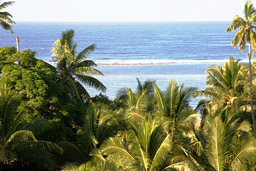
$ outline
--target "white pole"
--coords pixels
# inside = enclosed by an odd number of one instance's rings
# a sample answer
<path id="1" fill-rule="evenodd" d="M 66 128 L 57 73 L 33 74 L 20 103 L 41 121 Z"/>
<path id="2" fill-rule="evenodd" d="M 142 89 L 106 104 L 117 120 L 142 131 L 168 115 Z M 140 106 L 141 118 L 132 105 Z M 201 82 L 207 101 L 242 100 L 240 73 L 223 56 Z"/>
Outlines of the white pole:
<path id="1" fill-rule="evenodd" d="M 20 52 L 19 43 L 19 38 L 20 37 L 16 36 L 16 40 L 17 48 L 17 52 Z"/>

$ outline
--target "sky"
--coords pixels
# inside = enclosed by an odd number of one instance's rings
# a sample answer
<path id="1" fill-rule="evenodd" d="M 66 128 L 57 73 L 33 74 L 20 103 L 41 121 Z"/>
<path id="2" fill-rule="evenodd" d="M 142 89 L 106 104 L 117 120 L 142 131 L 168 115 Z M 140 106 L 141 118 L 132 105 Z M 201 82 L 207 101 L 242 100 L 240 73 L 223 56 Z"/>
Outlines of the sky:
<path id="1" fill-rule="evenodd" d="M 244 0 L 14 0 L 15 4 L 5 10 L 9 12 L 13 15 L 14 21 L 41 21 L 82 22 L 155 22 L 178 21 L 232 21 L 235 15 L 235 14 L 242 15 L 244 5 L 246 1 Z M 256 0 L 254 0 L 253 3 L 256 4 Z M 1 2 L 6 2 L 2 0 Z"/>

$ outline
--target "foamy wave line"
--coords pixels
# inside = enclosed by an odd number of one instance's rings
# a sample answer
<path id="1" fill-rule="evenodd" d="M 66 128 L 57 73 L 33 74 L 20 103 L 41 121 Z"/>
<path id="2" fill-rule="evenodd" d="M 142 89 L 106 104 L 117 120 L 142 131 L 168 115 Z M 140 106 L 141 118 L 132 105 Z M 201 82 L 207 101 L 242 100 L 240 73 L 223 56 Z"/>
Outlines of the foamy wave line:
<path id="1" fill-rule="evenodd" d="M 97 60 L 94 62 L 98 65 L 181 65 L 198 64 L 223 64 L 223 63 L 228 61 L 228 59 L 222 60 L 154 60 L 150 59 L 152 60 Z M 52 62 L 46 61 L 50 64 L 54 66 L 56 66 L 56 62 Z M 248 61 L 246 60 L 240 60 L 241 63 L 248 63 Z"/>
<path id="2" fill-rule="evenodd" d="M 222 64 L 227 61 L 229 60 L 227 59 L 223 60 L 97 60 L 95 61 L 97 65 L 172 65 L 189 64 Z M 248 61 L 246 60 L 241 60 L 242 63 L 246 63 Z"/>

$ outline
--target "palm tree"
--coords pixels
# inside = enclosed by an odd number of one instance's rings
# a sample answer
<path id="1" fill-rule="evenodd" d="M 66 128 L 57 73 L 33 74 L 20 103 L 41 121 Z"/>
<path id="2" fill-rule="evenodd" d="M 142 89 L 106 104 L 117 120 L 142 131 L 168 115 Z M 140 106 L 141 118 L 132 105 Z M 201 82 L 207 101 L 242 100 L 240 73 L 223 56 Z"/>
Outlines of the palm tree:
<path id="1" fill-rule="evenodd" d="M 9 13 L 5 11 L 1 11 L 3 10 L 7 7 L 13 4 L 15 2 L 13 1 L 8 1 L 10 2 L 5 2 L 1 4 L 0 5 L 0 26 L 6 30 L 10 30 L 13 34 L 13 31 L 11 25 L 11 24 L 15 24 L 15 22 L 11 19 L 12 17 L 13 16 Z"/>
<path id="2" fill-rule="evenodd" d="M 137 119 L 131 118 L 128 121 L 131 129 L 129 131 L 125 131 L 114 137 L 110 138 L 101 145 L 99 149 L 103 156 L 106 156 L 106 159 L 113 162 L 123 170 L 159 170 L 163 169 L 166 165 L 167 161 L 167 157 L 172 147 L 172 141 L 169 133 L 166 128 L 169 124 L 156 119 L 153 119 L 152 115 L 146 115 L 139 123 Z"/>
<path id="3" fill-rule="evenodd" d="M 185 131 L 182 135 L 184 139 L 188 139 L 186 145 L 179 143 L 183 146 L 178 145 L 180 153 L 175 153 L 172 159 L 173 163 L 168 168 L 187 168 L 191 170 L 203 170 L 197 167 L 200 162 L 201 167 L 208 170 L 248 170 L 256 165 L 255 161 L 256 157 L 256 142 L 251 132 L 251 124 L 247 121 L 241 121 L 239 118 L 240 113 L 232 112 L 228 110 L 212 111 L 211 107 L 208 104 L 206 107 L 207 116 L 202 119 L 201 123 L 199 128 L 195 129 L 194 125 L 187 122 L 183 122 L 182 127 L 183 131 Z M 228 112 L 228 115 L 223 113 Z"/>
<path id="4" fill-rule="evenodd" d="M 148 94 L 152 94 L 154 93 L 154 89 L 153 84 L 154 81 L 148 80 L 143 83 L 141 83 L 141 82 L 137 77 L 136 79 L 138 84 L 137 87 L 137 93 L 139 93 L 145 90 L 146 90 L 147 95 Z"/>
<path id="5" fill-rule="evenodd" d="M 46 141 L 41 140 L 37 140 L 32 131 L 21 129 L 20 130 L 21 124 L 24 118 L 23 111 L 18 111 L 18 107 L 21 101 L 21 97 L 16 95 L 6 89 L 4 90 L 0 90 L 0 141 L 1 139 L 0 146 L 0 160 L 2 164 L 6 165 L 12 164 L 17 161 L 20 162 L 36 163 L 38 166 L 42 166 L 46 169 L 57 167 L 54 161 L 54 154 L 61 154 L 62 150 L 59 146 L 54 143 Z"/>
<path id="6" fill-rule="evenodd" d="M 137 112 L 143 112 L 147 111 L 148 112 L 153 111 L 153 103 L 152 98 L 153 100 L 154 89 L 153 85 L 154 81 L 152 81 L 148 80 L 142 83 L 137 77 L 137 84 L 138 82 L 137 88 L 135 92 L 130 88 L 124 88 L 120 89 L 117 95 L 116 101 L 118 101 L 121 105 L 124 108 L 130 112 L 135 112 L 134 114 Z"/>
<path id="7" fill-rule="evenodd" d="M 108 139 L 108 138 L 117 134 L 118 130 L 122 130 L 123 122 L 125 121 L 122 121 L 123 116 L 119 112 L 115 112 L 111 110 L 109 106 L 98 104 L 90 103 L 88 104 L 84 123 L 84 127 L 78 131 L 79 139 L 79 145 L 82 150 L 83 153 L 88 157 L 90 152 L 102 144 L 104 140 Z"/>
<path id="8" fill-rule="evenodd" d="M 62 140 L 57 144 L 62 147 L 64 153 L 60 157 L 63 163 L 70 162 L 72 161 L 81 164 L 88 161 L 92 162 L 93 160 L 90 154 L 98 147 L 107 139 L 114 136 L 121 130 L 125 130 L 126 126 L 125 122 L 123 118 L 123 114 L 112 110 L 110 107 L 102 104 L 98 104 L 90 102 L 88 104 L 86 113 L 84 121 L 84 126 L 78 130 L 77 135 L 78 133 L 78 138 L 77 145 L 71 143 L 66 140 Z M 73 165 L 69 163 L 66 167 Z"/>
<path id="9" fill-rule="evenodd" d="M 248 55 L 249 63 L 249 67 L 250 87 L 250 95 L 251 111 L 252 123 L 255 139 L 256 137 L 256 133 L 255 122 L 253 106 L 252 91 L 252 78 L 251 63 L 251 59 L 253 56 L 254 52 L 252 52 L 252 48 L 254 51 L 256 48 L 256 35 L 255 30 L 256 16 L 255 9 L 252 4 L 250 0 L 248 0 L 245 5 L 244 8 L 244 18 L 241 17 L 236 15 L 234 19 L 232 24 L 227 28 L 227 32 L 230 32 L 239 29 L 239 30 L 235 35 L 232 42 L 232 46 L 234 47 L 238 46 L 239 49 L 242 53 L 248 43 L 249 51 Z"/>
<path id="10" fill-rule="evenodd" d="M 57 61 L 57 68 L 60 74 L 59 79 L 60 83 L 67 85 L 70 89 L 71 95 L 82 101 L 90 96 L 81 83 L 97 89 L 103 91 L 107 89 L 100 81 L 90 75 L 104 75 L 99 71 L 92 67 L 97 65 L 91 60 L 86 59 L 89 54 L 94 51 L 95 47 L 94 44 L 82 50 L 77 56 L 76 53 L 77 44 L 73 42 L 74 30 L 68 30 L 62 32 L 62 38 L 58 39 L 54 44 L 54 46 L 52 49 L 53 54 L 52 55 L 54 60 Z"/>
<path id="11" fill-rule="evenodd" d="M 155 106 L 155 113 L 156 115 L 161 117 L 163 116 L 168 118 L 171 122 L 171 133 L 173 137 L 178 121 L 182 120 L 194 112 L 190 106 L 189 107 L 189 103 L 193 95 L 196 90 L 196 88 L 192 87 L 184 88 L 184 84 L 178 85 L 176 81 L 175 80 L 171 80 L 168 85 L 167 88 L 166 92 L 162 93 L 156 84 L 154 84 L 155 97 L 154 97 L 156 105 Z"/>
<path id="12" fill-rule="evenodd" d="M 225 62 L 223 66 L 212 66 L 208 68 L 207 69 L 207 84 L 211 86 L 202 91 L 199 91 L 195 94 L 199 95 L 203 95 L 209 98 L 210 98 L 209 103 L 210 105 L 211 103 L 212 108 L 219 109 L 217 108 L 222 107 L 224 109 L 228 108 L 228 109 L 241 107 L 242 103 L 240 102 L 245 101 L 242 97 L 242 95 L 244 91 L 244 80 L 242 74 L 241 65 L 239 64 L 239 60 L 235 60 L 233 56 L 230 56 L 229 61 Z"/>

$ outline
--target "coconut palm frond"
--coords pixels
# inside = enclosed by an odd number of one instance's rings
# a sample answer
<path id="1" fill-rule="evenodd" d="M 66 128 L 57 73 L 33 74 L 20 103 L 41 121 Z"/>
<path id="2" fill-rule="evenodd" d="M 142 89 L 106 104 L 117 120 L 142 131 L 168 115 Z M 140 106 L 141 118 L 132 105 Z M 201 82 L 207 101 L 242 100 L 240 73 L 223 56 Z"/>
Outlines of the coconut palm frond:
<path id="1" fill-rule="evenodd" d="M 225 167 L 224 160 L 225 162 L 225 157 L 227 153 L 227 149 L 228 145 L 227 144 L 225 126 L 223 122 L 221 120 L 220 116 L 212 117 L 214 116 L 209 116 L 208 118 L 209 120 L 206 127 L 207 127 L 207 137 L 208 143 L 207 154 L 209 162 L 216 170 L 223 170 Z"/>
<path id="2" fill-rule="evenodd" d="M 233 21 L 232 25 L 229 26 L 226 31 L 229 32 L 233 31 L 239 28 L 245 27 L 246 23 L 246 21 L 242 18 L 240 16 L 236 15 Z"/>
<path id="3" fill-rule="evenodd" d="M 76 63 L 74 62 L 73 68 L 86 67 L 97 66 L 95 62 L 91 60 L 84 60 L 78 63 Z"/>
<path id="4" fill-rule="evenodd" d="M 71 95 L 77 99 L 77 100 L 82 101 L 81 97 L 78 90 L 76 83 L 73 79 L 68 76 L 67 76 L 64 81 L 64 85 L 65 84 L 69 87 Z"/>
<path id="5" fill-rule="evenodd" d="M 73 51 L 71 50 L 75 48 L 72 47 L 76 46 L 73 40 L 74 38 L 75 31 L 71 29 L 69 30 L 64 30 L 62 33 L 61 39 L 61 43 L 62 45 L 67 44 L 70 50 Z M 74 55 L 76 54 L 71 54 Z"/>
<path id="6" fill-rule="evenodd" d="M 159 116 L 165 116 L 166 108 L 166 107 L 163 94 L 162 93 L 158 87 L 154 82 L 153 84 L 154 86 L 155 98 L 157 105 L 157 109 L 159 113 Z"/>
<path id="7" fill-rule="evenodd" d="M 84 155 L 79 148 L 70 142 L 65 140 L 61 141 L 57 144 L 63 149 L 63 154 L 62 156 L 68 159 L 68 161 L 80 162 L 81 164 L 84 160 L 85 162 L 85 157 Z"/>
<path id="8" fill-rule="evenodd" d="M 170 165 L 164 168 L 163 171 L 173 171 L 171 170 L 180 171 L 194 171 L 194 168 L 191 168 L 186 162 L 182 161 L 180 162 L 178 162 Z"/>
<path id="9" fill-rule="evenodd" d="M 110 160 L 114 160 L 117 164 L 118 163 L 122 164 L 122 166 L 128 169 L 134 169 L 134 166 L 135 168 L 137 162 L 135 158 L 133 157 L 129 151 L 130 146 L 129 148 L 124 142 L 117 138 L 110 138 L 102 144 L 100 148 L 100 152 L 101 151 L 103 155 L 107 155 L 110 159 Z"/>
<path id="10" fill-rule="evenodd" d="M 85 164 L 80 165 L 76 163 L 68 163 L 70 164 L 65 164 L 67 165 L 63 166 L 61 170 L 64 171 L 83 171 L 81 170 L 80 170 L 80 166 L 84 168 L 84 166 L 81 166 Z M 83 170 L 84 171 L 94 171 L 92 169 L 90 170 L 91 169 L 85 170 L 87 169 Z"/>
<path id="11" fill-rule="evenodd" d="M 175 150 L 174 154 L 175 154 L 173 158 L 172 159 L 172 164 L 165 168 L 165 170 L 173 168 L 172 169 L 174 169 L 174 168 L 181 169 L 185 169 L 199 171 L 203 171 L 205 170 L 202 164 L 197 161 L 198 159 L 187 150 L 180 145 L 176 146 L 175 145 Z M 207 168 L 210 170 L 212 170 L 209 167 Z"/>
<path id="12" fill-rule="evenodd" d="M 79 53 L 75 59 L 74 63 L 78 63 L 82 62 L 86 57 L 87 59 L 87 56 L 93 52 L 95 50 L 96 46 L 94 43 L 93 45 L 91 45 L 89 46 Z"/>
<path id="13" fill-rule="evenodd" d="M 1 4 L 0 5 L 0 10 L 1 10 L 15 3 L 14 1 L 7 1 L 9 2 L 5 2 Z"/>
<path id="14" fill-rule="evenodd" d="M 171 150 L 172 144 L 173 144 L 172 139 L 170 135 L 167 135 L 164 140 L 159 147 L 155 154 L 153 160 L 152 158 L 152 162 L 151 169 L 153 170 L 159 168 L 160 165 L 161 167 L 166 160 L 166 158 L 168 154 Z"/>
<path id="15" fill-rule="evenodd" d="M 90 96 L 89 94 L 82 84 L 76 81 L 75 83 L 78 91 L 83 100 L 84 100 L 91 97 Z"/>
<path id="16" fill-rule="evenodd" d="M 0 12 L 0 16 L 1 20 L 6 22 L 10 24 L 15 24 L 15 22 L 9 17 L 13 17 L 12 16 L 10 13 L 6 12 Z"/>
<path id="17" fill-rule="evenodd" d="M 52 153 L 61 154 L 63 153 L 63 149 L 58 145 L 55 143 L 48 141 L 44 141 L 41 140 L 32 142 L 26 142 L 24 145 L 31 148 L 32 148 L 33 146 L 34 150 L 39 149 L 41 149 Z M 23 148 L 22 146 L 18 148 Z"/>
<path id="18" fill-rule="evenodd" d="M 31 141 L 37 141 L 37 140 L 32 132 L 27 130 L 20 130 L 15 132 L 7 139 L 6 143 L 7 147 L 9 144 L 19 143 Z"/>
<path id="19" fill-rule="evenodd" d="M 101 72 L 96 69 L 90 67 L 84 66 L 86 67 L 80 67 L 72 69 L 72 73 L 73 71 L 74 75 L 78 76 L 76 75 L 85 75 L 83 76 L 92 75 L 103 75 Z"/>
<path id="20" fill-rule="evenodd" d="M 13 30 L 11 25 L 16 23 L 11 19 L 12 17 L 12 15 L 10 13 L 3 11 L 2 10 L 11 5 L 15 2 L 13 1 L 7 1 L 9 2 L 5 2 L 1 4 L 0 5 L 0 25 L 3 29 L 8 30 L 12 31 L 10 32 L 13 33 Z"/>
<path id="21" fill-rule="evenodd" d="M 247 170 L 251 167 L 247 165 L 253 164 L 254 165 L 255 165 L 256 155 L 256 149 L 255 140 L 252 140 L 252 142 L 242 146 L 242 148 L 237 153 L 233 159 L 232 164 L 231 162 L 230 168 L 233 170 Z M 248 157 L 249 156 L 251 157 Z"/>
<path id="22" fill-rule="evenodd" d="M 13 127 L 18 125 L 20 120 L 18 119 L 19 118 L 15 119 L 17 115 L 17 108 L 19 105 L 21 101 L 21 97 L 17 95 L 15 95 L 5 88 L 4 90 L 0 90 L 0 112 L 1 130 L 1 138 L 2 142 L 7 139 L 6 135 L 16 129 L 16 127 Z"/>
<path id="23" fill-rule="evenodd" d="M 89 76 L 80 75 L 76 75 L 77 79 L 80 81 L 84 84 L 94 88 L 101 91 L 105 92 L 106 90 L 106 88 L 104 84 L 103 84 L 97 79 L 93 77 Z"/>
<path id="24" fill-rule="evenodd" d="M 152 81 L 150 80 L 143 82 L 145 83 L 141 83 L 141 82 L 137 77 L 136 79 L 138 84 L 137 87 L 137 93 L 142 92 L 140 91 L 146 90 L 147 94 L 153 94 L 154 90 L 153 82 L 154 82 L 156 81 Z"/>

